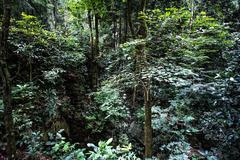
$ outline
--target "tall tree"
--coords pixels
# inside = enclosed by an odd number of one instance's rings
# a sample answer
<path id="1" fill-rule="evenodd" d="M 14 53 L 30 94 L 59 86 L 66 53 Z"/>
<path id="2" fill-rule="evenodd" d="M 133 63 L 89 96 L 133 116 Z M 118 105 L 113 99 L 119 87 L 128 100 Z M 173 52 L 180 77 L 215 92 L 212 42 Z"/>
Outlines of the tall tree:
<path id="1" fill-rule="evenodd" d="M 153 141 L 152 136 L 152 118 L 151 120 L 152 114 L 151 110 L 150 95 L 150 81 L 148 78 L 144 78 L 141 76 L 141 72 L 147 64 L 147 60 L 145 52 L 145 45 L 143 44 L 139 44 L 136 49 L 136 56 L 135 54 L 136 60 L 136 70 L 137 74 L 140 74 L 139 80 L 140 79 L 142 82 L 143 87 L 144 103 L 144 112 L 145 116 L 144 121 L 145 119 L 144 128 L 144 138 L 145 154 L 145 158 L 151 158 L 152 156 L 152 145 Z M 147 0 L 141 0 L 140 7 L 140 13 L 141 15 L 139 21 L 140 19 L 140 24 L 139 29 L 137 34 L 139 39 L 143 39 L 147 38 L 147 26 L 145 16 L 144 18 L 147 2 Z"/>
<path id="2" fill-rule="evenodd" d="M 111 9 L 112 18 L 113 28 L 113 48 L 116 49 L 117 43 L 117 33 L 116 35 L 117 31 L 117 16 L 116 9 L 116 5 L 114 0 L 112 0 Z"/>
<path id="3" fill-rule="evenodd" d="M 4 113 L 4 119 L 6 131 L 7 143 L 7 155 L 9 160 L 15 159 L 16 146 L 15 145 L 15 139 L 14 126 L 12 114 L 12 107 L 11 86 L 11 82 L 10 75 L 7 63 L 8 53 L 8 45 L 7 40 L 8 40 L 10 24 L 11 14 L 11 0 L 3 0 L 3 13 L 2 26 L 2 30 L 0 40 L 0 45 L 1 43 L 0 50 L 0 62 L 1 66 L 0 70 L 0 74 L 2 81 L 3 86 L 3 90 L 2 97 L 3 95 Z"/>
<path id="4" fill-rule="evenodd" d="M 95 81 L 93 77 L 94 72 L 93 67 L 94 69 L 93 65 L 94 66 L 94 42 L 92 21 L 92 15 L 90 9 L 88 12 L 88 20 L 90 36 L 90 49 L 91 49 L 89 57 L 88 55 L 89 59 L 88 57 L 89 61 L 89 65 L 88 70 L 89 70 L 90 86 L 92 90 L 95 82 Z"/>
<path id="5" fill-rule="evenodd" d="M 57 12 L 58 8 L 58 1 L 56 0 L 49 0 L 48 2 L 50 7 L 48 7 L 47 11 L 49 16 L 48 17 L 48 23 L 51 30 L 53 30 L 57 28 L 57 16 L 58 12 L 57 14 L 58 10 Z"/>
<path id="6" fill-rule="evenodd" d="M 92 78 L 92 89 L 95 90 L 97 89 L 99 81 L 99 70 L 98 61 L 97 59 L 99 55 L 99 17 L 98 13 L 95 13 L 94 17 L 95 19 L 95 39 L 93 49 L 94 47 L 93 60 L 92 58 L 93 64 L 92 68 L 93 70 L 92 75 L 91 80 Z"/>
<path id="7" fill-rule="evenodd" d="M 135 32 L 134 34 L 134 29 L 132 21 L 132 8 L 133 10 L 132 5 L 132 0 L 127 0 L 127 19 L 129 27 L 131 33 L 133 38 L 134 38 Z"/>
<path id="8" fill-rule="evenodd" d="M 100 19 L 102 15 L 105 11 L 105 8 L 104 1 L 92 0 L 82 0 L 80 1 L 76 0 L 72 0 L 68 2 L 69 8 L 73 15 L 79 15 L 79 12 L 84 18 L 84 15 L 87 11 L 88 16 L 88 20 L 90 32 L 90 43 L 91 51 L 90 55 L 87 55 L 89 63 L 88 70 L 89 75 L 90 87 L 92 90 L 96 90 L 99 82 L 99 69 L 98 60 L 100 49 L 99 44 L 99 40 L 100 34 L 99 29 Z M 94 35 L 93 30 L 95 30 L 95 34 Z"/>

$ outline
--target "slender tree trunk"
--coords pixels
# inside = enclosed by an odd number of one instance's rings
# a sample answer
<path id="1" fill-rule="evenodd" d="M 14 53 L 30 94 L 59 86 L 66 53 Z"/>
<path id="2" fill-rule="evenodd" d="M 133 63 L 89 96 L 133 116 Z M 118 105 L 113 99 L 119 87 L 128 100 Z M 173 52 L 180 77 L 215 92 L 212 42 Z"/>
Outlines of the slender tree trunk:
<path id="1" fill-rule="evenodd" d="M 89 62 L 88 71 L 89 75 L 90 87 L 94 92 L 97 89 L 98 85 L 98 80 L 99 70 L 97 60 L 98 55 L 99 57 L 99 17 L 96 13 L 94 16 L 94 25 L 93 25 L 92 21 L 93 17 L 91 15 L 91 11 L 88 11 L 88 20 L 90 32 L 90 42 L 91 52 L 89 58 L 88 56 Z M 95 37 L 94 39 L 93 30 L 93 26 L 94 26 L 95 32 Z"/>
<path id="2" fill-rule="evenodd" d="M 32 51 L 31 54 L 29 56 L 29 80 L 31 83 L 33 79 L 32 72 L 33 68 L 32 70 Z"/>
<path id="3" fill-rule="evenodd" d="M 152 135 L 152 114 L 150 100 L 150 88 L 149 83 L 151 83 L 147 81 L 145 84 L 144 91 L 144 108 L 145 116 L 144 133 L 144 137 L 145 153 L 145 158 L 151 158 L 152 156 L 152 142 L 153 144 Z"/>
<path id="4" fill-rule="evenodd" d="M 58 13 L 58 0 L 53 0 L 53 7 L 54 5 L 53 9 L 54 23 L 54 28 L 57 29 L 58 21 L 58 17 L 57 19 Z"/>
<path id="5" fill-rule="evenodd" d="M 4 121 L 6 130 L 7 144 L 7 155 L 9 160 L 11 160 L 15 159 L 16 149 L 14 127 L 13 119 L 12 114 L 12 107 L 11 86 L 11 82 L 10 75 L 7 63 L 8 52 L 7 49 L 7 43 L 9 32 L 11 13 L 11 1 L 9 0 L 3 0 L 3 10 L 4 8 L 3 14 L 2 27 L 2 31 L 0 39 L 0 45 L 1 43 L 0 50 L 0 64 L 1 62 L 0 75 L 2 80 L 3 86 L 3 93 L 4 113 Z"/>
<path id="6" fill-rule="evenodd" d="M 95 14 L 95 40 L 93 44 L 94 53 L 93 54 L 93 74 L 92 76 L 93 88 L 92 88 L 94 92 L 97 89 L 98 85 L 98 78 L 99 74 L 98 61 L 97 59 L 99 55 L 99 15 L 97 14 Z"/>
<path id="7" fill-rule="evenodd" d="M 150 80 L 142 79 L 141 75 L 140 78 L 143 82 L 144 100 L 144 107 L 145 115 L 144 132 L 144 136 L 145 154 L 145 158 L 151 158 L 152 156 L 152 145 L 153 141 L 152 136 L 152 117 L 151 119 L 152 114 L 150 100 Z M 141 73 L 142 69 L 147 66 L 147 61 L 146 56 L 144 52 L 145 48 L 145 45 L 143 44 L 137 46 L 136 57 L 136 66 L 139 67 L 135 70 L 139 73 Z M 139 19 L 140 23 L 140 26 L 138 32 L 138 38 L 143 39 L 145 39 L 147 36 L 147 26 L 146 22 L 144 18 L 140 18 L 142 19 Z M 144 15 L 147 2 L 147 0 L 141 0 L 140 6 L 140 10 Z"/>
<path id="8" fill-rule="evenodd" d="M 58 18 L 58 6 L 59 8 L 58 0 L 48 0 L 48 3 L 52 5 L 52 7 L 48 9 L 49 14 L 48 12 L 49 16 L 50 15 L 48 18 L 48 22 L 50 26 L 50 29 L 53 30 L 57 29 L 59 19 Z"/>
<path id="9" fill-rule="evenodd" d="M 46 14 L 50 15 L 48 17 L 48 24 L 50 28 L 50 30 L 55 30 L 56 28 L 55 13 L 54 12 L 55 8 L 54 10 L 55 6 L 53 0 L 48 0 L 48 3 L 53 5 L 51 6 L 53 7 L 49 7 L 47 10 L 48 13 Z"/>
<path id="10" fill-rule="evenodd" d="M 94 76 L 94 56 L 95 58 L 94 54 L 95 50 L 93 34 L 93 29 L 92 20 L 91 11 L 88 11 L 88 21 L 90 32 L 90 55 L 88 57 L 89 65 L 88 67 L 89 81 L 90 88 L 93 89 L 94 87 L 95 80 L 93 79 L 95 79 Z"/>
<path id="11" fill-rule="evenodd" d="M 113 23 L 113 48 L 116 49 L 117 45 L 117 33 L 116 35 L 117 29 L 117 20 L 116 22 L 117 19 L 115 14 L 114 12 L 113 18 L 114 22 Z"/>
<path id="12" fill-rule="evenodd" d="M 115 21 L 114 19 L 114 32 L 113 30 L 114 34 L 114 49 L 116 49 L 117 45 L 117 26 L 118 28 L 117 23 L 117 17 L 115 13 L 113 14 L 115 14 L 114 17 Z"/>
<path id="13" fill-rule="evenodd" d="M 97 13 L 95 16 L 95 39 L 96 37 L 95 41 L 96 55 L 95 54 L 96 57 L 99 56 L 99 16 Z"/>
<path id="14" fill-rule="evenodd" d="M 123 42 L 126 42 L 128 37 L 128 16 L 127 5 L 125 6 L 126 8 L 124 12 L 124 34 L 123 32 L 124 36 L 123 34 L 124 38 L 123 36 Z"/>
<path id="15" fill-rule="evenodd" d="M 92 20 L 91 13 L 92 12 L 88 11 L 88 21 L 90 32 L 90 46 L 91 50 L 90 57 L 92 60 L 94 56 L 93 50 L 94 52 L 93 47 L 93 42 L 94 44 L 93 40 L 94 42 L 93 37 L 93 33 Z"/>
<path id="16" fill-rule="evenodd" d="M 120 12 L 119 23 L 119 44 L 123 43 L 122 42 L 122 17 Z"/>
<path id="17" fill-rule="evenodd" d="M 132 21 L 132 0 L 127 0 L 127 18 L 130 31 L 132 35 L 132 38 L 136 37 L 135 36 L 134 29 Z"/>
<path id="18" fill-rule="evenodd" d="M 192 0 L 191 7 L 191 18 L 190 28 L 191 30 L 192 26 L 194 15 L 194 0 Z"/>
<path id="19" fill-rule="evenodd" d="M 117 43 L 117 34 L 116 36 L 117 28 L 117 20 L 116 11 L 115 2 L 116 1 L 112 0 L 112 8 L 111 6 L 112 10 L 111 8 L 112 17 L 113 29 L 113 38 L 112 36 L 113 40 L 113 44 L 112 42 L 114 50 L 116 49 Z"/>

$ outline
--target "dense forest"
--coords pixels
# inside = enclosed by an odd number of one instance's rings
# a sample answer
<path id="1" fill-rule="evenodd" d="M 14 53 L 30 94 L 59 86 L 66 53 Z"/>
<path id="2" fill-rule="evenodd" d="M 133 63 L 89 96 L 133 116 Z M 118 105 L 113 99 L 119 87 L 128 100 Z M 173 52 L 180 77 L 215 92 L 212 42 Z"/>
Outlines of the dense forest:
<path id="1" fill-rule="evenodd" d="M 240 154 L 240 0 L 0 0 L 0 90 L 0 160 L 139 160 L 143 159 L 160 160 L 240 160 Z"/>

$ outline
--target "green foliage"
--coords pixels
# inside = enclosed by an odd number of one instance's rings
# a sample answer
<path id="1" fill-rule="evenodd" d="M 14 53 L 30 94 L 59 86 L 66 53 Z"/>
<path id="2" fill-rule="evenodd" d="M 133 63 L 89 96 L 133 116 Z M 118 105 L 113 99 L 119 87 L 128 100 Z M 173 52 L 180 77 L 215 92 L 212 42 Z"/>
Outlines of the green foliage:
<path id="1" fill-rule="evenodd" d="M 72 0 L 68 1 L 68 4 L 67 4 L 72 14 L 77 17 L 80 18 L 80 16 L 82 16 L 84 12 L 89 11 L 93 11 L 94 14 L 97 14 L 101 16 L 106 12 L 105 4 L 104 0 Z"/>
<path id="2" fill-rule="evenodd" d="M 226 27 L 221 24 L 211 17 L 207 16 L 205 12 L 200 12 L 193 18 L 190 11 L 185 9 L 169 8 L 164 12 L 157 9 L 149 12 L 148 17 L 148 23 L 150 27 L 150 31 L 151 35 L 150 39 L 149 44 L 154 55 L 162 57 L 169 57 L 173 56 L 181 63 L 189 64 L 194 65 L 199 65 L 216 61 L 213 59 L 219 59 L 221 52 L 226 48 L 231 46 L 232 42 L 229 38 L 229 34 L 227 31 Z"/>
<path id="3" fill-rule="evenodd" d="M 22 18 L 21 20 L 17 20 L 16 23 L 16 27 L 12 28 L 11 31 L 11 32 L 16 33 L 23 34 L 23 35 L 28 37 L 36 43 L 40 45 L 46 45 L 51 41 L 56 39 L 56 34 L 55 34 L 44 29 L 44 25 L 42 25 L 38 19 L 34 16 L 25 14 L 26 13 L 23 13 L 21 14 Z M 33 42 L 32 44 L 34 44 Z"/>
<path id="4" fill-rule="evenodd" d="M 25 145 L 27 149 L 27 153 L 32 157 L 33 157 L 40 152 L 43 151 L 44 147 L 44 142 L 41 140 L 43 136 L 43 134 L 38 131 L 39 132 L 36 132 L 32 131 L 34 132 L 29 131 L 29 132 L 24 134 L 21 140 L 20 142 L 19 140 L 19 144 L 21 147 L 25 147 Z"/>
<path id="5" fill-rule="evenodd" d="M 100 141 L 96 147 L 94 144 L 88 144 L 89 149 L 81 149 L 76 145 L 78 144 L 72 144 L 62 139 L 61 141 L 55 142 L 50 151 L 48 154 L 52 155 L 53 158 L 56 159 L 70 160 L 71 159 L 84 160 L 89 159 L 96 160 L 100 159 L 107 160 L 113 159 L 124 160 L 122 159 L 131 160 L 139 160 L 141 159 L 137 158 L 135 154 L 130 151 L 131 149 L 131 144 L 122 147 L 118 146 L 115 148 L 109 144 L 113 143 L 112 142 L 112 138 L 107 141 Z M 88 150 L 92 147 L 93 151 Z"/>
<path id="6" fill-rule="evenodd" d="M 195 120 L 192 116 L 186 115 L 182 116 L 176 115 L 174 114 L 174 110 L 168 109 L 170 108 L 161 110 L 160 107 L 153 107 L 153 119 L 152 121 L 153 125 L 153 129 L 154 129 L 163 133 L 168 133 L 169 131 L 169 134 L 175 135 L 175 139 L 185 139 L 184 135 L 191 135 L 198 132 L 199 131 L 190 124 Z"/>
<path id="7" fill-rule="evenodd" d="M 101 141 L 98 144 L 98 146 L 96 146 L 93 144 L 88 144 L 88 147 L 92 147 L 94 151 L 90 151 L 90 155 L 89 158 L 93 160 L 103 159 L 104 160 L 115 160 L 113 159 L 122 160 L 124 159 L 129 160 L 139 160 L 139 158 L 137 158 L 135 154 L 130 152 L 131 148 L 131 144 L 130 144 L 126 146 L 121 146 L 123 147 L 118 146 L 115 149 L 110 145 L 113 139 L 112 138 L 105 142 Z"/>
<path id="8" fill-rule="evenodd" d="M 58 109 L 57 111 L 58 103 L 57 105 L 58 97 L 56 92 L 57 91 L 53 89 L 51 90 L 47 90 L 46 94 L 47 98 L 47 103 L 48 101 L 47 105 L 46 112 L 47 113 L 49 118 L 52 119 L 54 119 L 57 115 L 58 117 Z"/>
<path id="9" fill-rule="evenodd" d="M 100 107 L 98 107 L 94 106 L 89 108 L 87 112 L 85 113 L 84 118 L 86 120 L 87 124 L 87 129 L 89 129 L 94 133 L 100 133 L 106 130 L 108 128 L 105 128 L 107 124 L 112 126 L 117 125 L 114 127 L 118 128 L 118 124 L 119 125 L 125 121 L 129 116 L 129 112 L 128 108 L 125 104 L 124 102 L 125 96 L 120 90 L 112 86 L 112 84 L 108 82 L 105 82 L 101 88 L 96 92 L 93 93 L 95 103 Z"/>
<path id="10" fill-rule="evenodd" d="M 32 0 L 24 0 L 14 2 L 11 30 L 8 40 L 8 48 L 9 56 L 7 60 L 12 82 L 13 115 L 18 151 L 25 156 L 18 159 L 27 159 L 98 160 L 139 160 L 138 156 L 143 157 L 144 144 L 143 140 L 144 132 L 144 99 L 143 92 L 144 82 L 148 81 L 149 85 L 152 110 L 153 143 L 154 159 L 194 160 L 207 159 L 239 159 L 239 149 L 240 125 L 239 121 L 240 87 L 239 65 L 240 61 L 239 9 L 239 3 L 235 0 L 203 1 L 199 0 L 169 1 L 164 0 L 148 1 L 146 14 L 139 11 L 140 3 L 136 0 Z M 95 36 L 95 16 L 99 17 L 99 42 L 100 52 L 98 57 L 91 58 L 91 51 L 97 49 L 91 46 L 88 13 L 92 19 L 93 36 Z M 3 103 L 0 97 L 0 160 L 5 152 L 6 147 Z M 100 85 L 93 94 L 89 84 L 92 65 L 97 65 Z M 148 36 L 144 39 L 135 39 L 139 33 L 139 24 L 141 20 L 147 20 Z M 49 19 L 57 22 L 54 30 L 51 30 Z M 114 145 L 112 139 L 101 141 L 107 137 L 114 137 Z M 66 134 L 66 139 L 60 134 Z M 88 142 L 98 143 L 97 145 Z M 80 148 L 87 145 L 87 148 Z"/>
<path id="11" fill-rule="evenodd" d="M 38 87 L 33 85 L 34 84 L 28 83 L 21 85 L 16 85 L 16 87 L 14 87 L 12 91 L 13 99 L 16 100 L 21 100 L 26 99 L 30 100 L 35 98 L 36 94 L 36 89 L 37 91 Z"/>
<path id="12" fill-rule="evenodd" d="M 36 110 L 37 107 L 34 104 L 34 100 L 35 102 L 38 92 L 38 88 L 40 88 L 32 83 L 27 83 L 25 84 L 19 84 L 12 88 L 12 93 L 13 101 L 15 105 L 15 108 L 13 112 L 13 118 L 15 125 L 16 132 L 21 139 L 17 141 L 17 145 L 23 146 L 27 145 L 29 146 L 28 150 L 33 154 L 37 152 L 37 151 L 41 145 L 42 144 L 37 144 L 39 141 L 39 133 L 35 132 L 32 130 L 34 125 L 34 123 L 39 122 L 41 118 L 40 118 L 38 114 L 39 114 Z M 28 145 L 33 143 L 37 143 L 33 145 L 37 146 L 35 147 L 30 147 L 30 145 Z"/>
<path id="13" fill-rule="evenodd" d="M 106 117 L 103 117 L 106 119 L 111 118 L 109 119 L 115 120 L 127 117 L 129 113 L 128 112 L 127 108 L 124 104 L 124 97 L 120 95 L 120 90 L 116 89 L 118 88 L 112 88 L 114 87 L 110 85 L 112 84 L 105 83 L 107 84 L 103 85 L 99 91 L 95 93 L 95 101 L 100 104 L 100 110 L 105 113 Z"/>
<path id="14" fill-rule="evenodd" d="M 61 65 L 71 65 L 78 64 L 84 62 L 85 58 L 84 54 L 79 53 L 77 48 L 78 42 L 77 44 L 77 39 L 72 36 L 66 36 L 58 35 L 54 32 L 49 31 L 45 29 L 45 26 L 41 24 L 41 23 L 35 16 L 29 15 L 22 13 L 22 19 L 16 21 L 14 26 L 11 30 L 11 39 L 12 39 L 11 43 L 16 49 L 16 53 L 21 55 L 25 55 L 29 57 L 29 61 L 33 61 L 41 57 L 46 59 L 45 61 L 57 64 L 60 63 L 64 63 Z M 45 59 L 41 59 L 42 62 Z"/>
<path id="15" fill-rule="evenodd" d="M 167 150 L 171 153 L 169 157 L 169 160 L 186 160 L 190 159 L 188 157 L 188 153 L 189 155 L 191 151 L 189 150 L 191 149 L 190 144 L 189 144 L 185 142 L 173 142 L 169 143 L 169 144 L 165 146 L 165 145 L 161 147 L 162 150 L 166 149 Z"/>
<path id="16" fill-rule="evenodd" d="M 94 159 L 92 160 L 103 159 L 116 159 L 116 154 L 115 154 L 113 149 L 111 148 L 113 147 L 108 145 L 112 142 L 113 139 L 109 139 L 109 140 L 105 142 L 101 141 L 98 144 L 98 146 L 96 146 L 92 144 L 88 144 L 88 147 L 93 147 L 94 151 L 89 152 L 91 153 L 91 154 L 89 158 Z"/>
<path id="17" fill-rule="evenodd" d="M 53 68 L 53 69 L 49 71 L 45 71 L 44 74 L 44 79 L 45 79 L 51 83 L 54 84 L 56 84 L 58 79 L 60 78 L 60 74 L 64 73 L 65 71 L 63 69 L 59 68 Z"/>
<path id="18" fill-rule="evenodd" d="M 66 142 L 63 140 L 61 140 L 61 141 L 55 144 L 52 148 L 51 154 L 52 154 L 54 159 L 70 160 L 73 159 L 81 160 L 85 160 L 84 150 L 86 149 L 77 149 L 75 145 L 70 144 L 70 142 Z"/>

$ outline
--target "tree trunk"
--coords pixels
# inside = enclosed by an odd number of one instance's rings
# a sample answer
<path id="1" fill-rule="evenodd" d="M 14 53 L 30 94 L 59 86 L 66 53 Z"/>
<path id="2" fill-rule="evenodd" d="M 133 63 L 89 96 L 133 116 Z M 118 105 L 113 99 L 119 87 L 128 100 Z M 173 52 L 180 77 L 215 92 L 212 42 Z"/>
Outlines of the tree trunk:
<path id="1" fill-rule="evenodd" d="M 56 28 L 55 29 L 56 24 L 55 26 L 56 22 L 55 21 L 54 9 L 54 5 L 52 1 L 53 0 L 49 0 L 48 3 L 51 4 L 52 4 L 52 6 L 47 8 L 47 15 L 49 15 L 47 21 L 48 21 L 49 29 L 51 30 L 55 30 Z"/>
<path id="2" fill-rule="evenodd" d="M 91 12 L 89 10 L 88 12 L 88 20 L 90 32 L 90 42 L 91 54 L 91 58 L 93 58 L 93 43 L 94 39 L 93 41 L 93 35 L 92 22 Z"/>
<path id="3" fill-rule="evenodd" d="M 54 28 L 57 29 L 58 21 L 58 17 L 57 19 L 58 13 L 58 0 L 53 0 L 53 3 L 52 3 L 54 7 L 53 6 L 53 10 L 52 13 L 53 11 L 54 23 Z"/>
<path id="4" fill-rule="evenodd" d="M 116 12 L 115 1 L 113 0 L 112 3 L 112 7 L 111 11 L 112 15 L 113 31 L 113 38 L 112 36 L 113 40 L 113 47 L 115 51 L 117 44 L 117 33 L 116 35 L 117 29 L 117 19 Z"/>
<path id="5" fill-rule="evenodd" d="M 98 78 L 99 74 L 98 71 L 99 73 L 98 61 L 97 59 L 100 54 L 99 53 L 99 15 L 97 14 L 95 14 L 95 35 L 94 50 L 94 56 L 93 60 L 94 58 L 93 69 L 93 89 L 95 92 L 98 86 Z"/>
<path id="6" fill-rule="evenodd" d="M 127 0 L 127 18 L 130 31 L 132 35 L 132 38 L 136 37 L 135 36 L 133 25 L 132 20 L 132 0 Z"/>
<path id="7" fill-rule="evenodd" d="M 151 119 L 152 115 L 150 100 L 150 89 L 149 82 L 146 82 L 144 90 L 144 108 L 145 116 L 144 133 L 144 137 L 145 153 L 145 158 L 151 158 L 152 156 L 152 142 L 153 144 L 152 135 L 152 117 Z"/>
<path id="8" fill-rule="evenodd" d="M 99 56 L 99 15 L 97 14 L 95 14 L 95 47 L 96 51 L 95 49 L 95 55 L 96 57 Z"/>
<path id="9" fill-rule="evenodd" d="M 89 81 L 89 85 L 92 90 L 94 89 L 95 83 L 95 79 L 94 75 L 95 73 L 94 68 L 95 62 L 94 64 L 95 54 L 95 46 L 93 34 L 93 30 L 92 19 L 93 19 L 91 15 L 91 11 L 88 11 L 88 20 L 90 32 L 90 55 L 88 57 L 89 66 L 88 67 Z"/>
<path id="10" fill-rule="evenodd" d="M 120 12 L 119 23 L 119 42 L 117 43 L 121 44 L 122 42 L 122 16 Z"/>
<path id="11" fill-rule="evenodd" d="M 151 158 L 152 156 L 152 142 L 153 144 L 152 135 L 152 117 L 151 119 L 152 114 L 150 100 L 150 80 L 144 79 L 143 80 L 141 76 L 140 79 L 142 79 L 143 83 L 144 99 L 144 108 L 145 114 L 144 133 L 144 138 L 145 154 L 145 158 Z M 141 73 L 142 70 L 145 66 L 146 68 L 147 62 L 146 55 L 144 54 L 145 46 L 146 45 L 142 44 L 137 46 L 136 59 L 136 72 Z M 140 26 L 138 32 L 138 38 L 143 39 L 145 39 L 147 36 L 147 26 L 146 22 L 144 18 L 140 18 L 142 19 L 139 19 L 140 23 Z M 144 15 L 147 2 L 147 0 L 141 0 L 140 9 L 140 10 Z"/>
<path id="12" fill-rule="evenodd" d="M 0 64 L 1 62 L 0 75 L 2 80 L 3 86 L 3 94 L 4 114 L 4 121 L 6 130 L 7 144 L 7 156 L 9 160 L 11 160 L 15 159 L 16 149 L 15 139 L 14 126 L 12 114 L 12 107 L 11 86 L 11 82 L 10 75 L 7 63 L 8 52 L 7 49 L 7 43 L 9 32 L 11 13 L 11 1 L 9 0 L 3 0 L 3 7 L 4 11 L 3 14 L 2 27 L 2 31 L 0 39 L 0 45 L 1 43 L 0 50 Z"/>
<path id="13" fill-rule="evenodd" d="M 192 25 L 194 17 L 194 6 L 195 8 L 194 0 L 193 0 L 190 2 L 192 3 L 188 5 L 190 5 L 189 8 L 191 8 L 191 12 L 190 25 L 190 31 L 192 29 Z"/>
<path id="14" fill-rule="evenodd" d="M 96 13 L 94 16 L 94 18 L 95 22 L 93 26 L 92 21 L 93 17 L 91 15 L 91 11 L 88 11 L 88 17 L 90 32 L 90 42 L 91 52 L 89 57 L 88 55 L 88 60 L 89 64 L 88 69 L 89 78 L 89 82 L 90 88 L 94 91 L 97 89 L 98 85 L 98 81 L 99 69 L 97 59 L 99 55 L 99 17 Z M 95 33 L 95 40 L 94 38 L 93 31 L 93 27 L 94 25 Z"/>
<path id="15" fill-rule="evenodd" d="M 123 38 L 123 43 L 127 41 L 128 37 L 128 16 L 127 5 L 125 6 L 126 8 L 125 7 L 124 18 L 124 32 L 123 35 L 124 33 Z"/>

